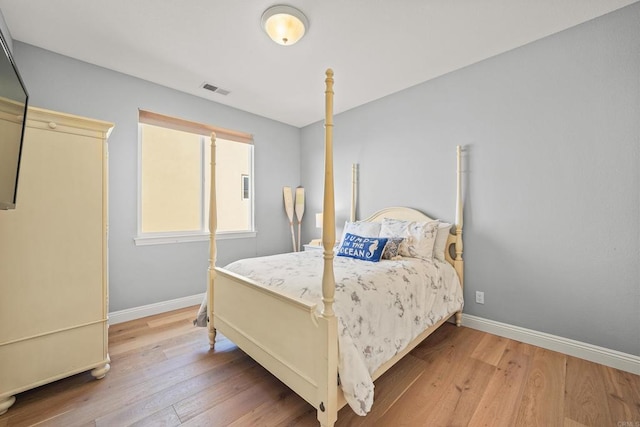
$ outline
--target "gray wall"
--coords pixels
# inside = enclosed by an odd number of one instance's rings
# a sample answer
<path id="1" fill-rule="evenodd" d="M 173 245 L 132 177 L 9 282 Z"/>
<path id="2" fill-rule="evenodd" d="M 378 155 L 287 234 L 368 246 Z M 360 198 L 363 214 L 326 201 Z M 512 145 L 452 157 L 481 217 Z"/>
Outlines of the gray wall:
<path id="1" fill-rule="evenodd" d="M 0 12 L 0 30 L 2 33 L 11 53 L 13 54 L 13 40 L 11 36 L 10 32 L 7 26 L 3 15 L 1 11 Z"/>
<path id="2" fill-rule="evenodd" d="M 360 163 L 360 218 L 386 206 L 409 205 L 446 220 L 454 220 L 455 145 L 465 146 L 466 198 L 464 231 L 466 268 L 465 313 L 634 354 L 640 355 L 640 219 L 639 198 L 640 138 L 640 4 L 636 4 L 539 41 L 338 115 L 335 119 L 335 148 L 338 224 L 343 223 L 349 213 L 350 163 Z M 302 180 L 310 195 L 308 209 L 320 212 L 323 128 L 319 122 L 302 130 Z M 340 69 L 334 69 L 336 99 L 351 89 L 340 85 Z M 485 305 L 475 304 L 475 290 L 485 291 Z M 310 238 L 319 233 L 308 224 L 305 231 Z"/>
<path id="3" fill-rule="evenodd" d="M 282 204 L 282 185 L 295 186 L 299 184 L 300 133 L 299 129 L 119 73 L 82 62 L 19 42 L 14 40 L 14 56 L 31 97 L 31 105 L 113 122 L 115 127 L 109 140 L 109 198 L 110 234 L 109 238 L 110 312 L 205 292 L 208 262 L 208 242 L 187 243 L 136 247 L 133 240 L 137 229 L 137 186 L 138 108 L 144 109 L 253 134 L 255 143 L 255 209 L 257 238 L 219 241 L 218 266 L 236 259 L 288 251 L 291 243 L 287 220 Z"/>

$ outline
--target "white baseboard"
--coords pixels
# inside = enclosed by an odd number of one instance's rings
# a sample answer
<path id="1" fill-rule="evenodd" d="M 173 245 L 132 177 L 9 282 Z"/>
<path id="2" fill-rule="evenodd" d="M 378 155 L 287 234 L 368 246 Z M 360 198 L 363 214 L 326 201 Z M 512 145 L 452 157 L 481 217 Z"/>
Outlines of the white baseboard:
<path id="1" fill-rule="evenodd" d="M 640 376 L 640 357 L 633 355 L 545 333 L 495 321 L 463 313 L 462 325 L 474 329 L 522 342 L 608 366 L 635 374 Z M 194 295 L 147 305 L 113 312 L 109 314 L 109 324 L 116 324 L 195 305 L 202 303 L 205 293 Z"/>
<path id="2" fill-rule="evenodd" d="M 206 294 L 204 293 L 194 295 L 161 302 L 133 308 L 121 310 L 109 313 L 109 324 L 116 324 L 149 316 L 200 304 Z"/>
<path id="3" fill-rule="evenodd" d="M 635 374 L 640 376 L 640 357 L 633 355 L 573 340 L 553 335 L 470 315 L 463 313 L 462 325 L 489 333 L 562 353 L 587 360 Z"/>

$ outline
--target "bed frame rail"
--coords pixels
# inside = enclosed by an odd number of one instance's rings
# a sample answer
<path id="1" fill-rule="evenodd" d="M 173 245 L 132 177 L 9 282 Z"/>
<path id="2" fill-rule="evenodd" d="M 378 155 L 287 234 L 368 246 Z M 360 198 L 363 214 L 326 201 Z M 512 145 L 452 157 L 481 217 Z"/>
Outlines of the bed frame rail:
<path id="1" fill-rule="evenodd" d="M 337 365 L 338 355 L 337 318 L 317 314 L 317 306 L 279 292 L 220 268 L 216 268 L 215 294 L 213 323 L 218 330 L 318 410 L 319 417 L 337 412 Z M 320 420 L 323 425 L 331 425 L 335 420 L 326 419 Z"/>

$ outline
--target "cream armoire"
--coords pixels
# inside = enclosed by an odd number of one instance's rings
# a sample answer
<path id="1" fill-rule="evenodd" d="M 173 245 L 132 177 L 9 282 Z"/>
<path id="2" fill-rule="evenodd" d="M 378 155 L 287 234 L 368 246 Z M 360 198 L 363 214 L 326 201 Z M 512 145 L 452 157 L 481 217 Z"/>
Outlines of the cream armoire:
<path id="1" fill-rule="evenodd" d="M 108 306 L 107 245 L 107 138 L 113 124 L 36 108 L 29 108 L 18 185 L 16 210 L 0 211 L 0 415 L 14 403 L 17 393 L 90 369 L 94 377 L 103 378 L 109 369 L 107 324 Z"/>

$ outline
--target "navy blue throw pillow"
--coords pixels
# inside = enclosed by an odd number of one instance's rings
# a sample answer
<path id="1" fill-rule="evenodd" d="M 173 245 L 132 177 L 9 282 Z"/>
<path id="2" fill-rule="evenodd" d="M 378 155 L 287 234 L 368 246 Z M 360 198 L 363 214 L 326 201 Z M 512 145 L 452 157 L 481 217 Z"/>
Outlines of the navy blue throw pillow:
<path id="1" fill-rule="evenodd" d="M 368 261 L 376 262 L 380 261 L 383 252 L 388 239 L 379 237 L 375 238 L 367 237 L 363 237 L 349 233 L 346 233 L 343 242 L 338 251 L 337 255 L 347 257 Z"/>

